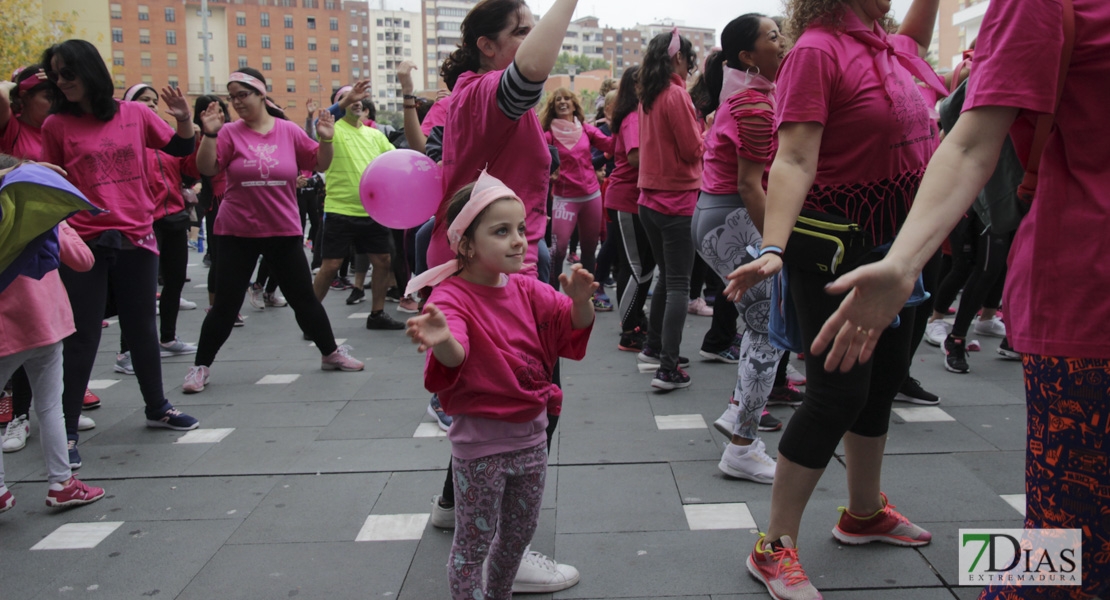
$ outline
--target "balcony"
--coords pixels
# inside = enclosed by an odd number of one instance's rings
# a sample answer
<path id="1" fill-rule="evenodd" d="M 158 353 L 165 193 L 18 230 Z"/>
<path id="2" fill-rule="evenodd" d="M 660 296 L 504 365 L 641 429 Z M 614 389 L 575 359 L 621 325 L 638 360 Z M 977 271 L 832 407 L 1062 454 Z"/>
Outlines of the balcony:
<path id="1" fill-rule="evenodd" d="M 953 16 L 953 26 L 959 27 L 976 26 L 980 24 L 989 6 L 989 1 L 983 1 L 956 12 Z"/>

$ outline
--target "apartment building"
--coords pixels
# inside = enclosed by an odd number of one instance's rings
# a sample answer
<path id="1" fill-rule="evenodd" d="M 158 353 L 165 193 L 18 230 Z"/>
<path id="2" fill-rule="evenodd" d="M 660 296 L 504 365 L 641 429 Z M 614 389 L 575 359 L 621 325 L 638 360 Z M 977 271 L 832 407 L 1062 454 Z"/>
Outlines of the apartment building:
<path id="1" fill-rule="evenodd" d="M 419 13 L 395 10 L 368 10 L 368 26 L 369 64 L 362 77 L 371 79 L 373 98 L 379 110 L 401 111 L 403 100 L 399 82 L 396 77 L 396 67 L 405 60 L 412 60 L 420 70 L 413 73 L 414 85 L 417 90 L 425 88 L 425 65 L 421 58 L 424 52 L 423 29 Z M 353 2 L 364 6 L 364 2 Z"/>
<path id="2" fill-rule="evenodd" d="M 716 34 L 714 29 L 689 27 L 681 20 L 666 19 L 660 22 L 646 25 L 637 25 L 636 29 L 640 32 L 643 38 L 643 45 L 645 49 L 653 38 L 662 33 L 670 33 L 676 26 L 680 34 L 690 40 L 697 55 L 699 63 L 703 63 L 706 56 L 717 47 Z"/>
<path id="3" fill-rule="evenodd" d="M 938 36 L 938 68 L 952 68 L 961 61 L 962 53 L 978 36 L 981 24 L 989 4 L 989 0 L 941 0 L 939 9 Z"/>
<path id="4" fill-rule="evenodd" d="M 467 13 L 476 4 L 478 0 L 422 0 L 423 12 L 422 17 L 423 27 L 422 36 L 424 40 L 419 63 L 423 68 L 422 80 L 424 89 L 433 90 L 446 87 L 439 75 L 440 64 L 456 49 L 461 40 L 461 25 Z"/>

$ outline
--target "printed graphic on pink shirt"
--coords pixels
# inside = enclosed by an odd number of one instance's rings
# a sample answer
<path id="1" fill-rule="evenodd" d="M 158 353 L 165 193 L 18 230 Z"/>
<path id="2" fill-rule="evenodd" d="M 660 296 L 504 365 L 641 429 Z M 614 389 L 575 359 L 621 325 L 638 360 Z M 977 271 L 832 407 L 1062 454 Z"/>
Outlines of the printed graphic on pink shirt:
<path id="1" fill-rule="evenodd" d="M 884 88 L 892 92 L 893 116 L 903 127 L 903 141 L 893 145 L 892 149 L 929 140 L 935 137 L 928 108 L 918 86 L 909 82 L 893 74 L 888 77 Z"/>
<path id="2" fill-rule="evenodd" d="M 277 146 L 269 144 L 259 144 L 257 145 L 249 145 L 249 149 L 253 152 L 257 159 L 253 160 L 244 160 L 244 166 L 249 167 L 257 166 L 259 170 L 259 175 L 263 180 L 270 179 L 271 169 L 276 168 L 280 163 L 273 155 L 277 150 Z M 263 181 L 243 182 L 243 187 L 248 187 L 264 185 L 268 185 L 268 182 Z M 286 181 L 282 181 L 279 185 L 285 185 Z"/>
<path id="3" fill-rule="evenodd" d="M 114 139 L 101 139 L 100 150 L 89 153 L 84 159 L 87 169 L 93 176 L 93 181 L 88 185 L 94 188 L 106 185 L 112 185 L 141 179 L 141 174 L 134 171 L 137 159 L 134 147 L 130 144 L 119 146 Z"/>

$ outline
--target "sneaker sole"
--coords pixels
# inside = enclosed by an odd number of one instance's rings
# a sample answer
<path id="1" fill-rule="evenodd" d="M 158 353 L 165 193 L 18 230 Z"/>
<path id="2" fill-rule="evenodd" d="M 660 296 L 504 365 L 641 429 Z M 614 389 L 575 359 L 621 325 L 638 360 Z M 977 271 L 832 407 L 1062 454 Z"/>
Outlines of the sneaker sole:
<path id="1" fill-rule="evenodd" d="M 134 375 L 134 370 L 128 370 L 121 367 L 115 366 L 113 368 L 114 372 L 129 375 Z"/>
<path id="2" fill-rule="evenodd" d="M 103 498 L 105 494 L 103 492 L 99 495 L 88 499 L 74 499 L 63 502 L 57 502 L 48 497 L 45 502 L 46 507 L 59 508 L 63 507 L 76 506 L 88 504 L 95 502 Z"/>
<path id="3" fill-rule="evenodd" d="M 4 447 L 2 450 L 3 453 L 10 453 L 17 452 L 23 450 L 26 446 L 26 441 L 24 441 L 23 444 L 17 447 Z"/>
<path id="4" fill-rule="evenodd" d="M 699 350 L 699 355 L 708 362 L 718 362 L 728 364 L 738 364 L 739 359 L 733 360 L 724 357 L 718 354 Z"/>
<path id="5" fill-rule="evenodd" d="M 183 387 L 181 391 L 185 394 L 196 394 L 201 392 L 205 390 L 207 383 L 198 388 L 192 389 Z"/>
<path id="6" fill-rule="evenodd" d="M 618 350 L 628 352 L 636 352 L 638 353 L 642 351 L 642 347 L 626 346 L 618 343 Z"/>
<path id="7" fill-rule="evenodd" d="M 769 398 L 765 406 L 782 406 L 797 407 L 802 405 L 802 402 L 787 401 L 779 400 L 774 400 Z"/>
<path id="8" fill-rule="evenodd" d="M 420 312 L 419 311 L 415 309 L 411 309 L 397 308 L 397 312 L 407 314 L 417 314 Z"/>
<path id="9" fill-rule="evenodd" d="M 832 531 L 833 536 L 841 543 L 847 545 L 864 545 L 870 543 L 876 542 L 905 547 L 918 547 L 930 544 L 931 540 L 919 541 L 895 536 L 881 535 L 868 535 L 868 536 L 848 534 L 841 530 L 837 525 Z"/>
<path id="10" fill-rule="evenodd" d="M 750 576 L 763 585 L 771 597 L 777 600 L 787 600 L 778 595 L 773 591 L 771 586 L 762 574 L 762 572 L 754 564 L 750 555 L 746 559 L 746 566 Z"/>
<path id="11" fill-rule="evenodd" d="M 805 386 L 807 381 L 808 380 L 804 378 L 800 379 L 791 379 L 788 375 L 787 381 L 795 386 Z"/>
<path id="12" fill-rule="evenodd" d="M 580 580 L 580 575 L 576 575 L 573 579 L 565 582 L 545 584 L 519 584 L 515 582 L 512 587 L 512 593 L 517 594 L 552 593 L 568 589 L 578 584 Z"/>
<path id="13" fill-rule="evenodd" d="M 970 368 L 963 370 L 950 366 L 946 360 L 945 362 L 945 369 L 950 372 L 958 374 L 967 374 L 970 372 Z"/>
<path id="14" fill-rule="evenodd" d="M 766 427 L 761 425 L 757 426 L 757 430 L 761 432 L 774 432 L 783 429 L 784 424 L 780 422 L 777 426 L 771 427 Z"/>
<path id="15" fill-rule="evenodd" d="M 1021 354 L 1013 351 L 1005 351 L 1001 349 L 998 349 L 997 352 L 1000 356 L 1007 360 L 1021 360 Z"/>
<path id="16" fill-rule="evenodd" d="M 147 419 L 146 423 L 148 428 L 160 428 L 178 431 L 188 431 L 196 429 L 199 427 L 199 421 L 188 427 L 176 426 L 164 422 Z"/>
<path id="17" fill-rule="evenodd" d="M 686 388 L 690 386 L 692 382 L 677 383 L 667 382 L 657 379 L 653 379 L 651 383 L 651 387 L 662 390 L 669 391 Z"/>
<path id="18" fill-rule="evenodd" d="M 718 465 L 718 469 L 724 474 L 735 479 L 741 479 L 763 484 L 773 484 L 773 477 L 770 478 L 766 478 L 735 470 L 728 466 L 726 462 L 722 459 Z"/>
<path id="19" fill-rule="evenodd" d="M 197 353 L 197 351 L 194 347 L 194 349 L 182 351 L 175 351 L 161 350 L 160 354 L 162 358 L 166 358 L 170 357 L 179 356 L 192 355 Z"/>
<path id="20" fill-rule="evenodd" d="M 441 430 L 445 432 L 449 430 L 449 425 L 446 425 L 440 418 L 437 412 L 429 405 L 426 410 L 427 413 L 434 419 L 435 419 L 438 426 Z"/>
<path id="21" fill-rule="evenodd" d="M 83 404 L 82 406 L 82 410 L 93 410 L 98 408 L 101 407 L 101 402 L 97 402 L 95 403 L 87 404 Z"/>
<path id="22" fill-rule="evenodd" d="M 354 305 L 365 301 L 365 297 L 352 301 L 349 300 L 345 302 L 348 305 Z"/>
<path id="23" fill-rule="evenodd" d="M 718 418 L 713 424 L 714 428 L 721 433 L 727 437 L 731 438 L 733 429 L 733 423 L 727 421 L 722 418 Z"/>
<path id="24" fill-rule="evenodd" d="M 325 371 L 333 371 L 354 372 L 358 372 L 364 370 L 364 365 L 357 368 L 345 367 L 337 365 L 327 364 L 322 364 L 321 369 Z"/>
<path id="25" fill-rule="evenodd" d="M 919 405 L 930 406 L 935 406 L 940 404 L 940 400 L 934 401 L 916 398 L 901 393 L 897 393 L 893 400 Z"/>

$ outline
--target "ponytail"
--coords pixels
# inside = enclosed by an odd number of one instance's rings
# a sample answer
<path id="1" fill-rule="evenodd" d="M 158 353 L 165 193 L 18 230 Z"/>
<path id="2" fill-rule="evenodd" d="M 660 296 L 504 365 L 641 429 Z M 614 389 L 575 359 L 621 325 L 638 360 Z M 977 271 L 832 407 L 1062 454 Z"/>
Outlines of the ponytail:
<path id="1" fill-rule="evenodd" d="M 465 71 L 477 72 L 481 67 L 481 53 L 477 46 L 479 38 L 495 39 L 502 30 L 506 29 L 514 15 L 519 19 L 519 12 L 528 5 L 523 0 L 481 0 L 468 12 L 461 25 L 461 40 L 456 50 L 445 59 L 440 69 L 440 74 L 449 89 L 453 90 L 458 79 Z"/>
<path id="2" fill-rule="evenodd" d="M 715 51 L 708 57 L 704 71 L 691 91 L 694 104 L 703 119 L 717 110 L 719 103 L 719 98 L 723 84 L 723 66 L 725 62 L 723 51 Z"/>

